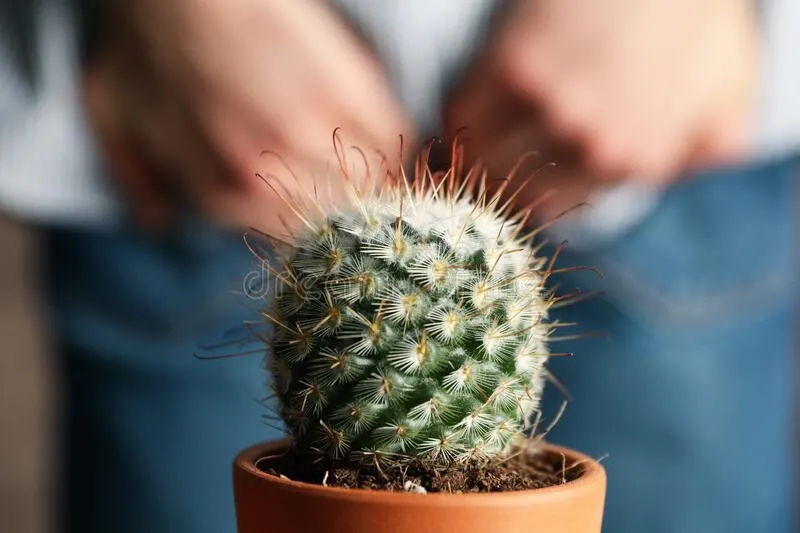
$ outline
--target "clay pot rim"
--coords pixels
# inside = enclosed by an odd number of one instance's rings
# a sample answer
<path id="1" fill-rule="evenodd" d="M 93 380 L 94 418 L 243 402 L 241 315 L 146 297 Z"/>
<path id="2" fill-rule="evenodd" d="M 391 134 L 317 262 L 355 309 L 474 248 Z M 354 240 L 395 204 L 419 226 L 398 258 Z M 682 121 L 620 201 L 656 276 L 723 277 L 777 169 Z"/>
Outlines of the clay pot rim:
<path id="1" fill-rule="evenodd" d="M 259 443 L 240 451 L 234 461 L 234 468 L 245 474 L 257 479 L 262 483 L 277 485 L 288 491 L 305 493 L 312 497 L 336 500 L 353 500 L 390 505 L 397 504 L 406 506 L 455 505 L 460 506 L 474 503 L 484 505 L 518 505 L 521 499 L 528 500 L 533 497 L 542 500 L 552 499 L 557 500 L 574 497 L 576 493 L 591 491 L 599 483 L 604 484 L 606 477 L 605 469 L 598 461 L 581 452 L 561 446 L 542 442 L 538 445 L 541 450 L 565 454 L 568 460 L 582 462 L 584 469 L 583 473 L 579 478 L 565 483 L 544 488 L 505 492 L 449 494 L 435 493 L 421 495 L 412 493 L 324 486 L 317 484 L 291 480 L 266 473 L 254 466 L 257 460 L 287 447 L 291 441 L 287 439 Z"/>

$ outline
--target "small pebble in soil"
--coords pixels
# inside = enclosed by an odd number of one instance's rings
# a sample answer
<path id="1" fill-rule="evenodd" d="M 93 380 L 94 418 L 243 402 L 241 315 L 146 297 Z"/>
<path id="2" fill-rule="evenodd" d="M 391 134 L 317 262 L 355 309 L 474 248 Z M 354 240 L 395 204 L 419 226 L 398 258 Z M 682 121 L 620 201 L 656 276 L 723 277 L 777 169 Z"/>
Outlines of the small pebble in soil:
<path id="1" fill-rule="evenodd" d="M 426 494 L 427 492 L 423 486 L 418 483 L 411 480 L 406 480 L 403 487 L 406 492 L 409 492 L 421 494 Z"/>

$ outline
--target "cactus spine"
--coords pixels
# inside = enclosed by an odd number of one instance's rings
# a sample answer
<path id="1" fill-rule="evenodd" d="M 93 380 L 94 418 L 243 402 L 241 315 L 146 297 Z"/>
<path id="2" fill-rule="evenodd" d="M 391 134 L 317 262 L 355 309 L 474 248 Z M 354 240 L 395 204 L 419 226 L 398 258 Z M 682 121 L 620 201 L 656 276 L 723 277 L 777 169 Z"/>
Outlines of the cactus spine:
<path id="1" fill-rule="evenodd" d="M 497 196 L 487 197 L 484 177 L 478 181 L 473 172 L 457 183 L 456 172 L 434 178 L 427 169 L 410 185 L 404 178 L 377 191 L 354 191 L 352 204 L 327 210 L 298 235 L 284 252 L 284 263 L 276 273 L 280 283 L 265 314 L 273 326 L 267 363 L 281 416 L 299 448 L 337 460 L 357 461 L 365 457 L 427 457 L 443 464 L 470 457 L 492 457 L 503 453 L 530 425 L 539 405 L 552 326 L 547 320 L 551 300 L 544 288 L 548 267 L 522 232 L 522 217 L 506 218 Z"/>

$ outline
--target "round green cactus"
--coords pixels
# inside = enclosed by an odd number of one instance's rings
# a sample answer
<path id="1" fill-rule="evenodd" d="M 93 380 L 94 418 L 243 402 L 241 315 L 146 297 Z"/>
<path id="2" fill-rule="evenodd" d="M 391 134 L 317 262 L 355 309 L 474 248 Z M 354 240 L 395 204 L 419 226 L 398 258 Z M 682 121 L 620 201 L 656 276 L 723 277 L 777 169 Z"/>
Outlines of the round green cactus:
<path id="1" fill-rule="evenodd" d="M 323 454 L 333 459 L 351 461 L 367 457 L 428 457 L 442 463 L 477 456 L 490 457 L 506 452 L 513 438 L 528 430 L 539 405 L 548 353 L 547 340 L 554 326 L 547 321 L 551 300 L 544 288 L 547 265 L 522 233 L 521 219 L 506 219 L 496 198 L 488 200 L 484 188 L 467 195 L 466 187 L 429 179 L 421 183 L 384 188 L 380 193 L 356 194 L 354 204 L 330 210 L 293 241 L 278 272 L 278 290 L 266 315 L 272 324 L 271 347 L 267 362 L 281 415 L 300 450 Z"/>

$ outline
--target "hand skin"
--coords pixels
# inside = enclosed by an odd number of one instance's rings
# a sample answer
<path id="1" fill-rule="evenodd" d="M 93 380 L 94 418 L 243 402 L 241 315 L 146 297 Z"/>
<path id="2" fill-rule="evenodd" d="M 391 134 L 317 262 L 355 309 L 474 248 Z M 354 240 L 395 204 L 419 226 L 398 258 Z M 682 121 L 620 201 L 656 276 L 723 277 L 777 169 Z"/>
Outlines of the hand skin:
<path id="1" fill-rule="evenodd" d="M 364 150 L 371 164 L 376 164 L 383 152 L 392 162 L 399 152 L 401 134 L 407 144 L 414 135 L 378 65 L 369 52 L 324 2 L 313 0 L 239 0 L 231 3 L 194 0 L 138 0 L 115 2 L 109 13 L 109 25 L 104 44 L 85 70 L 86 111 L 113 172 L 140 220 L 149 227 L 163 227 L 175 210 L 174 193 L 183 196 L 196 207 L 227 225 L 252 226 L 271 234 L 286 234 L 282 217 L 292 228 L 299 222 L 279 197 L 290 195 L 318 203 L 342 200 L 343 186 L 326 187 L 326 176 L 335 175 L 339 166 L 332 137 L 337 127 L 349 162 L 360 159 L 350 146 Z M 268 185 L 255 174 L 272 177 Z M 263 154 L 266 149 L 279 155 Z M 352 174 L 363 178 L 363 171 Z"/>
<path id="2" fill-rule="evenodd" d="M 504 177 L 525 152 L 536 150 L 540 155 L 523 168 L 519 181 L 533 168 L 555 161 L 558 171 L 543 169 L 518 198 L 517 206 L 524 207 L 541 198 L 544 191 L 556 191 L 540 208 L 548 217 L 586 198 L 594 190 L 615 181 L 636 180 L 660 187 L 678 178 L 683 171 L 700 166 L 733 163 L 745 155 L 758 86 L 759 58 L 757 19 L 750 0 L 538 0 L 514 2 L 495 30 L 485 53 L 454 95 L 444 117 L 450 138 L 462 127 L 468 160 L 479 156 L 494 177 Z"/>

